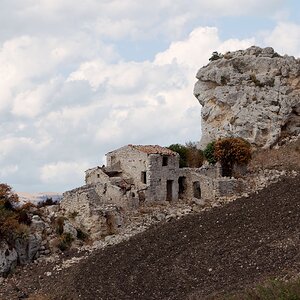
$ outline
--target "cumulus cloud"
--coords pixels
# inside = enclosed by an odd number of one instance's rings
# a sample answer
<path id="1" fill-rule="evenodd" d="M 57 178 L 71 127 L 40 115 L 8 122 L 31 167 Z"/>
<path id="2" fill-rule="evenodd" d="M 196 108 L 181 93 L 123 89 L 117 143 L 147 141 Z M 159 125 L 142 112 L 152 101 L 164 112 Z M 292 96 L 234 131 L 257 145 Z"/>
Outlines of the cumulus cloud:
<path id="1" fill-rule="evenodd" d="M 82 170 L 87 168 L 87 163 L 72 162 L 68 162 L 62 161 L 64 162 L 58 162 L 46 164 L 42 166 L 40 170 L 41 174 L 41 179 L 45 184 L 49 184 L 50 185 L 54 183 L 60 182 L 66 186 L 71 184 L 78 179 L 83 181 L 84 175 L 82 171 Z"/>
<path id="2" fill-rule="evenodd" d="M 279 22 L 276 27 L 272 31 L 264 32 L 264 44 L 274 47 L 279 53 L 293 55 L 300 58 L 300 25 L 295 23 L 287 22 Z"/>
<path id="3" fill-rule="evenodd" d="M 192 93 L 197 70 L 208 61 L 212 51 L 224 52 L 248 47 L 255 43 L 255 39 L 223 39 L 216 27 L 199 26 L 199 20 L 214 19 L 220 16 L 238 16 L 257 13 L 258 7 L 262 15 L 276 14 L 284 2 L 280 0 L 254 1 L 200 1 L 192 0 L 187 7 L 186 1 L 155 0 L 151 2 L 128 0 L 97 1 L 46 0 L 36 1 L 31 0 L 15 1 L 4 0 L 0 14 L 0 26 L 7 29 L 0 32 L 0 116 L 1 120 L 0 133 L 0 180 L 12 184 L 17 190 L 30 191 L 48 190 L 61 191 L 83 184 L 84 169 L 103 163 L 103 157 L 106 152 L 129 143 L 167 145 L 178 142 L 183 143 L 188 140 L 197 141 L 200 137 L 200 106 Z M 280 40 L 284 41 L 293 52 L 299 50 L 297 24 L 292 29 L 290 37 L 284 36 L 287 31 L 286 23 L 280 23 L 264 40 L 280 47 Z M 126 51 L 141 47 L 143 52 L 153 42 L 161 41 L 165 47 L 162 51 L 154 47 L 144 59 L 140 57 L 134 60 L 126 59 Z"/>

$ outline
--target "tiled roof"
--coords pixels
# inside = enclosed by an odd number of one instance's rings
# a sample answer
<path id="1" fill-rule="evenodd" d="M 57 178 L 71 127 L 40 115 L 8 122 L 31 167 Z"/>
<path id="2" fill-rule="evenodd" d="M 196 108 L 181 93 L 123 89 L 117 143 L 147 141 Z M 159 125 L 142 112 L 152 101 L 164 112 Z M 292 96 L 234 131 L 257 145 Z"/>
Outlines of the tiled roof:
<path id="1" fill-rule="evenodd" d="M 127 146 L 129 146 L 139 151 L 149 154 L 156 154 L 169 155 L 173 155 L 173 156 L 177 155 L 177 153 L 167 148 L 159 146 L 160 145 L 131 145 L 131 144 Z"/>

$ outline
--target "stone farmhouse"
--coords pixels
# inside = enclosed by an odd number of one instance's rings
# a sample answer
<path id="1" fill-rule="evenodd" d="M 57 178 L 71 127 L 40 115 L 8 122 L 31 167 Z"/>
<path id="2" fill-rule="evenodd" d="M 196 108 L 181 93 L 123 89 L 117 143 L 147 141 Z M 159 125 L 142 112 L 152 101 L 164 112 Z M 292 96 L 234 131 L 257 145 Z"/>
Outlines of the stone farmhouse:
<path id="1" fill-rule="evenodd" d="M 76 215 L 79 222 L 91 231 L 116 230 L 110 227 L 112 223 L 116 227 L 121 226 L 124 212 L 135 209 L 142 205 L 164 202 L 176 202 L 180 200 L 191 201 L 204 201 L 211 200 L 217 197 L 231 195 L 241 188 L 241 182 L 233 178 L 221 178 L 221 171 L 219 166 L 208 166 L 200 168 L 179 168 L 179 155 L 171 150 L 157 145 L 127 145 L 106 154 L 107 165 L 86 170 L 85 185 L 81 187 L 64 193 L 61 205 L 66 213 Z"/>

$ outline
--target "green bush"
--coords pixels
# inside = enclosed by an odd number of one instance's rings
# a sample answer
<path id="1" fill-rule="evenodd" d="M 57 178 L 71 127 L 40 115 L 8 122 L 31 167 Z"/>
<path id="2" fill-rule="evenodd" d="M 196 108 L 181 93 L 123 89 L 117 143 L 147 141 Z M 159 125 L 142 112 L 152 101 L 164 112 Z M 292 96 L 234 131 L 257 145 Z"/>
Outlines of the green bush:
<path id="1" fill-rule="evenodd" d="M 179 166 L 180 168 L 187 167 L 187 148 L 184 146 L 180 144 L 173 144 L 168 147 L 167 148 L 173 151 L 178 153 L 180 157 L 179 164 Z"/>
<path id="2" fill-rule="evenodd" d="M 203 153 L 201 150 L 197 149 L 196 143 L 194 142 L 188 142 L 184 145 L 178 144 L 173 144 L 166 148 L 178 153 L 180 157 L 179 163 L 179 167 L 182 168 L 186 167 L 195 168 L 201 167 L 203 163 Z"/>
<path id="3" fill-rule="evenodd" d="M 213 141 L 209 143 L 206 147 L 203 152 L 205 159 L 211 164 L 215 164 L 217 161 L 214 155 L 215 147 L 215 141 Z"/>

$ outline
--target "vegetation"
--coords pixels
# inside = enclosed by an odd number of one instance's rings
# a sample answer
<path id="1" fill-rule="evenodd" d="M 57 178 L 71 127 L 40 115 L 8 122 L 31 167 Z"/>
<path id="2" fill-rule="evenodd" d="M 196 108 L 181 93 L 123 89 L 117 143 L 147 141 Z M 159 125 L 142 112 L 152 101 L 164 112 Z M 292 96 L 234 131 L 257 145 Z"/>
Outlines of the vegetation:
<path id="1" fill-rule="evenodd" d="M 214 51 L 212 54 L 212 55 L 209 59 L 209 61 L 214 61 L 222 58 L 224 56 L 222 54 L 217 52 L 218 51 Z"/>
<path id="2" fill-rule="evenodd" d="M 60 237 L 58 243 L 58 248 L 62 251 L 64 251 L 70 248 L 72 243 L 74 239 L 70 233 L 63 233 Z"/>
<path id="3" fill-rule="evenodd" d="M 29 233 L 29 227 L 31 220 L 28 213 L 31 205 L 25 205 L 21 207 L 18 206 L 18 196 L 14 193 L 9 185 L 1 183 L 0 186 L 0 240 L 8 242 L 9 244 L 13 244 L 16 238 L 21 237 L 27 236 Z"/>
<path id="4" fill-rule="evenodd" d="M 213 141 L 209 143 L 206 147 L 203 152 L 205 159 L 211 164 L 215 164 L 217 161 L 214 155 L 215 147 L 215 141 Z"/>
<path id="5" fill-rule="evenodd" d="M 78 239 L 83 241 L 87 241 L 89 236 L 88 235 L 88 234 L 79 228 L 75 229 L 77 230 L 77 237 Z"/>
<path id="6" fill-rule="evenodd" d="M 239 299 L 256 300 L 271 300 L 275 299 L 280 300 L 300 300 L 300 279 L 296 279 L 288 281 L 283 281 L 274 279 L 276 280 L 271 280 L 265 283 L 252 288 L 245 291 L 236 295 L 230 295 L 219 298 L 222 299 L 228 299 L 235 300 Z"/>
<path id="7" fill-rule="evenodd" d="M 171 150 L 178 153 L 180 155 L 179 166 L 181 168 L 186 167 L 197 168 L 202 166 L 204 158 L 203 153 L 201 150 L 197 149 L 196 143 L 194 142 L 188 142 L 184 145 L 178 144 L 173 144 L 168 147 Z"/>
<path id="8" fill-rule="evenodd" d="M 250 161 L 251 157 L 251 145 L 246 141 L 240 138 L 224 138 L 216 141 L 214 147 L 214 155 L 215 159 L 221 163 L 223 173 L 222 176 L 232 176 L 232 172 L 233 170 L 234 164 L 239 164 L 241 165 L 246 164 Z"/>

